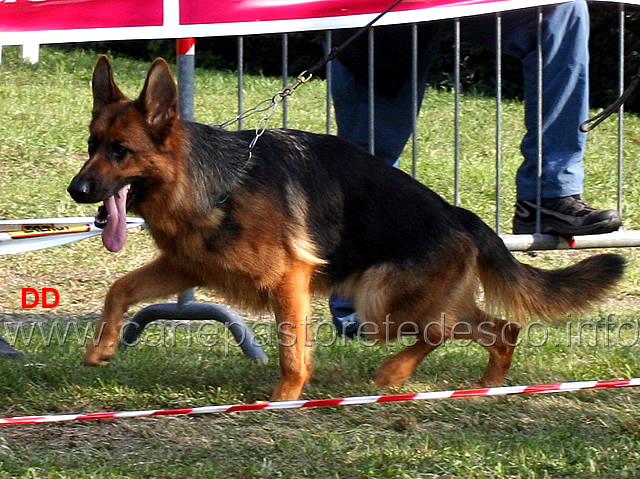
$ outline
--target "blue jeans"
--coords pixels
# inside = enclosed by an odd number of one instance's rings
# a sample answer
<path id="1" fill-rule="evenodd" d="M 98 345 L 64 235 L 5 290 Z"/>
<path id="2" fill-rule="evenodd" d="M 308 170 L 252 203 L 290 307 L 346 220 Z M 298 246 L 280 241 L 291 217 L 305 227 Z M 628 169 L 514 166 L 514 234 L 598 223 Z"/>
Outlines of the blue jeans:
<path id="1" fill-rule="evenodd" d="M 543 7 L 544 17 L 542 28 L 543 82 L 542 142 L 543 146 L 542 198 L 551 198 L 582 193 L 584 177 L 583 160 L 587 134 L 579 130 L 579 124 L 588 117 L 589 12 L 585 0 L 551 6 Z M 537 172 L 537 103 L 537 9 L 524 9 L 502 13 L 502 51 L 521 60 L 524 76 L 526 133 L 521 144 L 521 149 L 524 159 L 516 178 L 518 200 L 534 200 L 536 196 Z M 386 163 L 397 166 L 399 157 L 412 131 L 412 96 L 410 86 L 411 79 L 407 78 L 399 94 L 392 98 L 375 93 L 374 99 L 375 121 L 375 154 Z M 337 60 L 333 66 L 333 96 L 339 135 L 367 148 L 369 141 L 368 87 Z M 469 17 L 461 21 L 462 41 L 486 45 L 493 48 L 495 44 L 495 20 L 493 16 Z M 422 103 L 429 69 L 438 46 L 439 37 L 435 35 L 429 47 L 420 52 L 418 63 L 418 107 Z M 329 301 L 332 312 L 340 317 L 354 311 L 349 300 L 333 295 Z"/>

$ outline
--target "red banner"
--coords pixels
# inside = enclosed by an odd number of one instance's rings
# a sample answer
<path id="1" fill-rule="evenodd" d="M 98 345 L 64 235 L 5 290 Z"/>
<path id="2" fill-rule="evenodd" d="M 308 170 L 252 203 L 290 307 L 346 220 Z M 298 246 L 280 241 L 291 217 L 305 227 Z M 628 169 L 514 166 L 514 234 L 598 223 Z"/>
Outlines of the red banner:
<path id="1" fill-rule="evenodd" d="M 83 29 L 159 26 L 163 25 L 163 0 L 132 1 L 128 0 L 15 0 L 0 0 L 0 32 L 14 32 Z"/>
<path id="2" fill-rule="evenodd" d="M 278 0 L 265 2 L 260 0 L 217 0 L 213 9 L 211 1 L 205 0 L 180 0 L 180 23 L 185 25 L 275 21 L 339 17 L 379 13 L 391 6 L 392 0 L 315 0 Z M 517 3 L 509 0 L 465 0 L 461 1 L 443 0 L 431 0 L 415 1 L 405 0 L 393 9 L 394 12 L 420 10 L 461 5 L 511 3 Z"/>
<path id="3" fill-rule="evenodd" d="M 345 28 L 364 25 L 391 4 L 391 0 L 130 0 L 0 0 L 0 44 L 81 42 L 98 40 L 172 38 L 255 34 Z M 563 0 L 404 0 L 377 24 L 408 23 L 481 14 L 559 3 Z M 640 0 L 619 2 L 640 5 Z"/>
<path id="4" fill-rule="evenodd" d="M 393 0 L 229 0 L 218 0 L 214 3 L 207 0 L 180 0 L 180 25 L 193 36 L 207 36 L 206 32 L 215 30 L 220 35 L 256 34 L 356 27 L 367 23 L 390 6 Z M 380 20 L 377 25 L 417 22 L 474 15 L 558 3 L 563 0 L 404 0 Z"/>

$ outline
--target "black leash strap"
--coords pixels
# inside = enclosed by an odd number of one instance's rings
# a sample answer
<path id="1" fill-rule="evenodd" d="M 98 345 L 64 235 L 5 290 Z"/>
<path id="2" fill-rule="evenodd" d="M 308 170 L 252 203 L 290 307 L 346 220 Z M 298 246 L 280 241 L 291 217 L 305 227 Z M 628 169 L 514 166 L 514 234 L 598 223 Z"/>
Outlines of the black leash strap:
<path id="1" fill-rule="evenodd" d="M 367 24 L 359 29 L 350 37 L 339 46 L 332 47 L 331 51 L 323 58 L 307 70 L 303 72 L 300 76 L 308 78 L 326 65 L 326 64 L 335 59 L 340 52 L 364 33 L 370 29 L 376 22 L 403 1 L 401 0 L 397 0 Z"/>
<path id="2" fill-rule="evenodd" d="M 277 94 L 283 97 L 291 95 L 297 87 L 311 80 L 314 74 L 324 67 L 331 61 L 335 59 L 339 53 L 364 33 L 370 29 L 376 22 L 404 0 L 395 0 L 392 4 L 379 14 L 367 24 L 360 28 L 339 46 L 332 47 L 329 53 L 310 68 L 302 72 L 298 75 L 295 83 L 285 88 Z"/>
<path id="3" fill-rule="evenodd" d="M 618 110 L 635 90 L 640 82 L 640 67 L 637 73 L 632 77 L 629 84 L 619 98 L 601 112 L 593 117 L 580 124 L 580 131 L 584 132 L 588 132 L 594 129 L 603 121 Z"/>
<path id="4" fill-rule="evenodd" d="M 311 80 L 314 74 L 332 60 L 345 48 L 356 39 L 371 28 L 376 22 L 404 0 L 395 0 L 392 4 L 367 24 L 361 28 L 339 46 L 333 47 L 327 55 L 311 67 L 298 75 L 295 82 L 277 93 L 270 98 L 262 101 L 254 107 L 221 124 L 215 125 L 224 128 L 240 120 L 257 112 L 265 112 L 260 127 L 256 130 L 257 134 L 256 139 L 260 136 L 266 127 L 268 120 L 273 114 L 274 108 L 286 98 L 292 95 L 299 86 L 306 83 Z M 254 140 L 252 147 L 256 144 Z"/>

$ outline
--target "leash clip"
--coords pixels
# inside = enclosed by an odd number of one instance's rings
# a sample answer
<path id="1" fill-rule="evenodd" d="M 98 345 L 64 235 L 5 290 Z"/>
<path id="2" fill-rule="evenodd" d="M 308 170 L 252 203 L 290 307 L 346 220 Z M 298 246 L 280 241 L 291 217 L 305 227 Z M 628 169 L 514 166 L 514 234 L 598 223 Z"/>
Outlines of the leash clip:
<path id="1" fill-rule="evenodd" d="M 282 100 L 286 97 L 291 96 L 297 88 L 301 85 L 306 83 L 312 79 L 313 75 L 312 73 L 309 73 L 305 70 L 297 76 L 295 83 L 285 88 L 274 96 L 279 96 Z"/>
<path id="2" fill-rule="evenodd" d="M 312 73 L 308 73 L 307 70 L 306 70 L 299 74 L 297 78 L 296 87 L 302 84 L 306 83 L 312 79 L 313 75 Z M 307 75 L 305 78 L 305 74 Z"/>

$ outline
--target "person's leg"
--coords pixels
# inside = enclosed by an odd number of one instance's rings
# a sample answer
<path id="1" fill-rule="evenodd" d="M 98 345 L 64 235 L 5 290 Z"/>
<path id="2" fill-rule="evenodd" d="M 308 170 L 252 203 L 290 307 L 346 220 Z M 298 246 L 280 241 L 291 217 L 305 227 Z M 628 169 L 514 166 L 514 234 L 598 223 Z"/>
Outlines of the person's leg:
<path id="1" fill-rule="evenodd" d="M 566 196 L 581 193 L 584 176 L 582 165 L 587 134 L 579 131 L 579 125 L 588 115 L 588 56 L 589 17 L 588 10 L 584 0 L 543 8 L 544 18 L 542 28 L 543 72 L 543 158 L 542 197 Z M 524 160 L 516 177 L 518 199 L 531 200 L 536 198 L 538 123 L 538 106 L 537 7 L 502 13 L 502 47 L 504 52 L 521 60 L 523 68 L 525 93 L 525 119 L 526 133 L 521 145 Z M 462 21 L 462 40 L 482 44 L 492 48 L 495 46 L 495 20 L 493 16 L 481 16 Z"/>
<path id="2" fill-rule="evenodd" d="M 543 53 L 543 107 L 542 124 L 543 164 L 541 197 L 546 198 L 563 197 L 582 193 L 584 178 L 583 161 L 587 134 L 580 131 L 579 126 L 588 117 L 589 95 L 589 54 L 588 49 L 589 27 L 589 14 L 586 2 L 577 1 L 544 9 L 541 44 Z M 535 48 L 522 58 L 525 81 L 525 121 L 527 132 L 521 146 L 525 160 L 519 170 L 517 180 L 518 200 L 535 200 L 538 165 L 538 130 L 537 126 L 538 106 L 537 78 L 538 70 L 537 52 Z"/>
<path id="3" fill-rule="evenodd" d="M 541 182 L 541 231 L 566 235 L 607 233 L 618 229 L 621 224 L 620 214 L 614 210 L 599 210 L 589 205 L 581 199 L 584 183 L 584 155 L 586 143 L 586 133 L 580 131 L 579 125 L 588 118 L 589 96 L 589 53 L 588 48 L 590 21 L 588 8 L 584 0 L 544 8 L 541 43 L 543 55 L 542 173 Z M 521 148 L 525 159 L 517 174 L 518 203 L 514 220 L 514 233 L 532 233 L 536 231 L 536 199 L 538 164 L 538 143 L 537 121 L 538 113 L 537 74 L 538 66 L 537 53 L 533 51 L 522 58 L 525 81 L 525 119 L 527 130 Z"/>
<path id="4" fill-rule="evenodd" d="M 368 150 L 369 146 L 369 96 L 368 85 L 358 80 L 353 73 L 336 60 L 333 66 L 333 81 L 332 94 L 338 128 L 338 136 L 349 140 Z M 399 158 L 412 131 L 411 105 L 412 99 L 411 91 L 405 85 L 397 96 L 391 98 L 375 93 L 374 98 L 374 130 L 375 140 L 374 144 L 375 156 L 392 166 L 398 166 Z M 425 81 L 419 81 L 418 104 L 420 104 L 425 88 Z"/>
<path id="5" fill-rule="evenodd" d="M 406 31 L 397 32 L 400 43 L 393 48 L 381 45 L 377 46 L 390 56 L 376 56 L 376 78 L 380 74 L 384 76 L 379 83 L 385 83 L 386 77 L 399 74 L 407 78 L 393 78 L 393 83 L 397 83 L 400 88 L 394 88 L 394 94 L 387 93 L 383 85 L 374 92 L 374 143 L 375 155 L 390 165 L 398 166 L 398 160 L 412 131 L 413 120 L 411 115 L 413 98 L 411 87 L 411 79 L 408 71 L 396 72 L 394 52 L 403 57 L 403 63 L 408 62 L 411 48 Z M 363 71 L 354 72 L 337 59 L 332 64 L 332 95 L 338 129 L 337 135 L 353 142 L 368 150 L 369 146 L 369 88 L 366 75 Z M 417 86 L 417 104 L 419 109 L 425 90 L 428 73 L 440 43 L 442 24 L 435 22 L 419 27 Z M 376 33 L 376 39 L 386 41 L 394 37 L 395 31 L 386 30 Z M 357 55 L 367 58 L 368 53 L 365 43 L 360 43 Z"/>
<path id="6" fill-rule="evenodd" d="M 582 201 L 580 195 L 583 191 L 584 173 L 583 165 L 586 136 L 578 127 L 588 116 L 589 14 L 585 1 L 577 1 L 544 8 L 541 43 L 543 56 L 542 173 L 541 179 L 542 219 L 541 226 L 542 232 L 553 232 L 566 235 L 603 233 L 617 229 L 621 223 L 619 215 L 615 210 L 596 210 Z M 516 177 L 518 203 L 514 223 L 514 233 L 533 233 L 535 229 L 538 162 L 538 68 L 537 41 L 538 9 L 526 9 L 503 14 L 503 47 L 505 52 L 522 60 L 525 88 L 525 125 L 527 131 L 521 145 L 524 160 Z M 470 21 L 470 35 L 482 43 L 493 41 L 495 28 L 482 24 L 481 18 Z"/>

